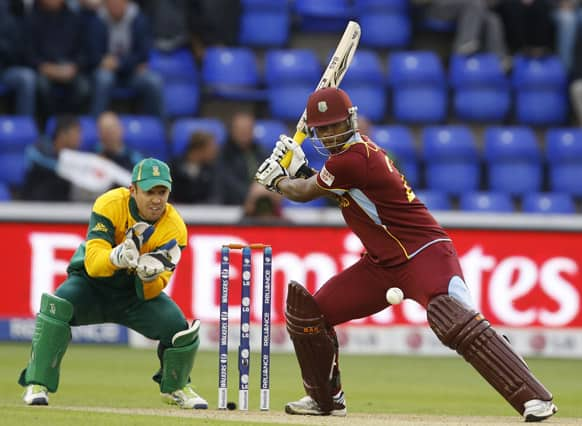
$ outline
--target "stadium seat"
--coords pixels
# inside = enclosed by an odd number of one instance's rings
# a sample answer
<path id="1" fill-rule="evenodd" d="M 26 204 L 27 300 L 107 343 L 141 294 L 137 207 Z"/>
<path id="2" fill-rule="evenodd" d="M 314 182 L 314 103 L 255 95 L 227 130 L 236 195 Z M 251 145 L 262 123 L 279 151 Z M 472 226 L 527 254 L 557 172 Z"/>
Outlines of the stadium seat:
<path id="1" fill-rule="evenodd" d="M 480 182 L 480 167 L 478 150 L 476 141 L 470 129 L 464 126 L 433 126 L 424 128 L 422 133 L 423 149 L 423 157 L 426 165 L 425 169 L 427 189 L 440 191 L 454 195 L 458 195 L 464 192 L 477 190 Z"/>
<path id="2" fill-rule="evenodd" d="M 198 68 L 196 64 L 193 56 L 190 50 L 186 49 L 180 49 L 170 52 L 164 52 L 154 49 L 150 50 L 149 67 L 163 78 L 164 82 L 198 82 L 199 76 Z"/>
<path id="3" fill-rule="evenodd" d="M 290 32 L 290 11 L 287 0 L 242 0 L 242 11 L 240 19 L 239 40 L 240 45 L 259 48 L 270 47 L 282 47 L 288 43 Z"/>
<path id="4" fill-rule="evenodd" d="M 5 183 L 0 183 L 0 202 L 3 202 L 12 200 L 12 194 L 9 186 Z"/>
<path id="5" fill-rule="evenodd" d="M 547 131 L 545 138 L 546 151 L 545 156 L 548 164 L 549 174 L 549 181 L 551 190 L 557 192 L 564 192 L 578 197 L 582 196 L 582 130 L 577 128 L 555 128 Z"/>
<path id="6" fill-rule="evenodd" d="M 307 100 L 316 85 L 307 83 L 292 83 L 268 88 L 267 99 L 270 118 L 292 122 L 298 120 L 305 109 Z"/>
<path id="7" fill-rule="evenodd" d="M 410 185 L 415 186 L 419 185 L 420 181 L 420 171 L 418 153 L 412 133 L 407 127 L 394 125 L 377 125 L 372 127 L 370 138 L 378 145 L 387 151 L 389 155 L 394 161 Z"/>
<path id="8" fill-rule="evenodd" d="M 522 199 L 522 211 L 528 213 L 559 214 L 571 214 L 576 213 L 576 207 L 573 199 L 570 194 L 565 193 L 549 192 L 547 193 L 529 193 L 524 195 Z"/>
<path id="9" fill-rule="evenodd" d="M 370 49 L 360 49 L 355 52 L 349 68 L 342 81 L 341 86 L 356 84 L 361 83 L 375 84 L 377 89 L 385 84 L 385 78 L 381 60 L 377 52 Z M 328 60 L 333 53 L 333 51 L 329 53 Z"/>
<path id="10" fill-rule="evenodd" d="M 321 77 L 322 67 L 320 62 L 314 51 L 310 49 L 270 49 L 265 54 L 264 68 L 265 74 L 265 81 L 268 86 L 278 86 L 290 83 L 305 83 L 310 84 L 314 89 Z"/>
<path id="11" fill-rule="evenodd" d="M 200 103 L 200 92 L 198 83 L 193 83 L 177 81 L 178 82 L 165 82 L 163 89 L 164 103 L 165 113 L 168 119 L 173 119 L 179 117 L 190 116 L 194 116 L 198 114 Z"/>
<path id="12" fill-rule="evenodd" d="M 470 212 L 510 213 L 514 212 L 514 205 L 510 195 L 506 193 L 481 191 L 482 192 L 469 192 L 461 194 L 459 201 L 459 206 L 461 211 Z"/>
<path id="13" fill-rule="evenodd" d="M 352 13 L 351 5 L 349 0 L 295 0 L 292 4 L 294 14 L 297 16 L 300 30 L 308 32 L 338 32 L 343 30 Z"/>
<path id="14" fill-rule="evenodd" d="M 33 118 L 26 116 L 10 116 L 4 115 L 0 117 L 0 152 L 24 152 L 26 146 L 32 144 L 37 140 L 39 136 L 37 127 Z"/>
<path id="15" fill-rule="evenodd" d="M 412 27 L 409 13 L 396 10 L 385 10 L 387 11 L 369 9 L 359 10 L 357 17 L 358 21 L 363 30 L 361 35 L 360 44 L 364 47 L 379 49 L 402 49 L 407 47 L 411 43 Z"/>
<path id="16" fill-rule="evenodd" d="M 450 85 L 453 90 L 453 101 L 454 111 L 458 119 L 479 122 L 502 122 L 508 115 L 511 104 L 510 84 L 503 71 L 500 59 L 493 53 L 483 53 L 469 56 L 463 55 L 452 55 L 449 68 L 449 79 Z"/>
<path id="17" fill-rule="evenodd" d="M 15 188 L 19 187 L 23 184 L 28 166 L 26 155 L 23 151 L 19 153 L 0 153 L 0 182 Z"/>
<path id="18" fill-rule="evenodd" d="M 443 66 L 438 57 L 434 52 L 427 51 L 393 52 L 388 59 L 388 83 L 393 92 L 393 112 L 396 120 L 407 123 L 414 123 L 425 124 L 443 122 L 447 112 L 447 104 L 446 81 Z"/>
<path id="19" fill-rule="evenodd" d="M 363 11 L 382 11 L 405 12 L 409 12 L 409 0 L 354 0 L 354 6 L 356 13 Z"/>
<path id="20" fill-rule="evenodd" d="M 312 139 L 307 138 L 302 145 L 302 148 L 309 162 L 309 166 L 314 168 L 320 171 L 328 157 L 328 153 L 323 148 L 321 152 L 316 149 Z"/>
<path id="21" fill-rule="evenodd" d="M 254 131 L 254 135 L 259 144 L 261 144 L 269 153 L 273 148 L 275 143 L 281 134 L 285 134 L 292 136 L 290 130 L 285 123 L 279 120 L 264 119 L 264 120 L 259 119 L 255 121 Z"/>
<path id="22" fill-rule="evenodd" d="M 202 66 L 202 81 L 205 90 L 209 95 L 214 97 L 233 100 L 254 101 L 264 100 L 266 93 L 259 87 L 261 82 L 256 55 L 250 47 L 207 47 Z"/>
<path id="23" fill-rule="evenodd" d="M 414 190 L 416 196 L 429 210 L 434 211 L 443 211 L 452 210 L 452 204 L 450 199 L 447 193 L 438 191 L 424 190 L 420 191 Z"/>
<path id="24" fill-rule="evenodd" d="M 81 143 L 80 150 L 90 152 L 95 151 L 98 143 L 99 137 L 95 118 L 91 116 L 80 116 L 79 119 L 81 127 Z M 56 117 L 52 116 L 47 119 L 45 126 L 45 135 L 52 139 L 56 124 Z"/>
<path id="25" fill-rule="evenodd" d="M 484 139 L 484 158 L 487 166 L 489 190 L 493 191 L 506 192 L 512 195 L 519 195 L 529 192 L 536 192 L 540 190 L 542 181 L 541 154 L 533 130 L 528 127 L 509 127 L 499 126 L 486 128 Z"/>
<path id="26" fill-rule="evenodd" d="M 190 135 L 196 131 L 202 131 L 211 133 L 215 135 L 217 143 L 221 145 L 225 143 L 227 136 L 227 131 L 225 125 L 221 120 L 213 118 L 183 118 L 175 121 L 172 127 L 171 134 L 171 149 L 172 157 L 176 157 L 183 154 L 189 142 Z"/>
<path id="27" fill-rule="evenodd" d="M 568 115 L 567 75 L 561 60 L 556 56 L 552 55 L 541 58 L 531 58 L 517 55 L 514 59 L 512 78 L 513 87 L 516 93 L 516 118 L 519 123 L 531 125 L 560 125 L 564 123 Z"/>
<path id="28" fill-rule="evenodd" d="M 136 150 L 146 156 L 151 156 L 166 161 L 168 158 L 168 149 L 166 141 L 164 125 L 160 119 L 152 116 L 130 115 L 121 115 L 120 120 L 124 129 L 124 136 L 127 146 Z"/>

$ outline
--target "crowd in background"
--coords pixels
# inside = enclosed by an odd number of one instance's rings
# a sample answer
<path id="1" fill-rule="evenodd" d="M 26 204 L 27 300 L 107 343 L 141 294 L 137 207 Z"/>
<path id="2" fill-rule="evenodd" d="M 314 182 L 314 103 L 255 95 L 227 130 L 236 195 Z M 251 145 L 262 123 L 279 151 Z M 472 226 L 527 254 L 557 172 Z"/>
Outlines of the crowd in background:
<path id="1" fill-rule="evenodd" d="M 27 153 L 31 165 L 24 186 L 14 196 L 26 200 L 79 201 L 88 200 L 96 195 L 81 190 L 55 174 L 55 164 L 61 149 L 79 149 L 81 136 L 78 115 L 90 115 L 97 119 L 99 142 L 96 152 L 128 170 L 143 156 L 140 152 L 130 150 L 124 145 L 123 130 L 116 112 L 115 97 L 123 97 L 124 92 L 136 95 L 135 112 L 164 119 L 163 80 L 147 66 L 150 50 L 170 51 L 187 47 L 199 64 L 203 60 L 205 45 L 237 45 L 241 0 L 1 0 L 0 5 L 0 84 L 7 88 L 11 114 L 33 116 L 42 130 L 48 117 L 58 116 L 54 132 L 44 136 Z M 582 105 L 582 66 L 580 36 L 582 5 L 578 0 L 412 0 L 416 13 L 423 13 L 423 19 L 449 23 L 455 28 L 451 52 L 469 55 L 487 50 L 499 55 L 507 72 L 511 69 L 513 54 L 542 56 L 550 52 L 557 53 L 571 76 L 573 103 Z M 228 141 L 220 147 L 212 134 L 200 132 L 191 135 L 185 154 L 171 161 L 175 180 L 172 198 L 175 202 L 193 204 L 207 203 L 244 206 L 250 216 L 276 212 L 280 206 L 278 197 L 260 190 L 253 185 L 252 179 L 257 166 L 267 154 L 253 138 L 254 114 L 242 111 L 231 118 Z"/>

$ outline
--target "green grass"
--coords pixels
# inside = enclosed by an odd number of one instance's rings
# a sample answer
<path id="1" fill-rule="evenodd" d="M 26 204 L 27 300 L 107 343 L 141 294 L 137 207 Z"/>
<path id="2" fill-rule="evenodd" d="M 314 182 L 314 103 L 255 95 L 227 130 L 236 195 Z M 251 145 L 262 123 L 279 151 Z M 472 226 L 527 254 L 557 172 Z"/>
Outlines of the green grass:
<path id="1" fill-rule="evenodd" d="M 0 424 L 12 425 L 17 423 L 68 425 L 158 425 L 161 419 L 156 416 L 124 413 L 68 411 L 60 410 L 59 407 L 109 407 L 120 409 L 165 409 L 159 398 L 158 387 L 150 378 L 158 366 L 154 351 L 113 346 L 71 345 L 63 361 L 59 392 L 50 396 L 51 407 L 25 407 L 20 400 L 22 389 L 16 382 L 18 375 L 25 364 L 29 353 L 29 344 L 0 344 Z M 367 413 L 469 416 L 517 416 L 512 408 L 466 363 L 458 357 L 345 356 L 340 359 L 343 382 L 347 397 L 350 413 Z M 553 393 L 560 410 L 560 417 L 580 418 L 582 423 L 582 360 L 544 359 L 536 358 L 527 360 L 535 374 Z M 303 394 L 297 363 L 293 354 L 273 354 L 272 361 L 271 410 L 280 412 L 287 401 L 296 399 Z M 215 408 L 217 401 L 217 352 L 199 352 L 192 377 L 198 392 L 208 400 L 211 408 Z M 253 353 L 250 398 L 250 406 L 253 411 L 258 411 L 258 355 Z M 231 353 L 229 375 L 230 400 L 237 401 L 238 378 L 235 353 Z M 224 424 L 224 420 L 217 420 L 173 417 L 170 424 Z"/>

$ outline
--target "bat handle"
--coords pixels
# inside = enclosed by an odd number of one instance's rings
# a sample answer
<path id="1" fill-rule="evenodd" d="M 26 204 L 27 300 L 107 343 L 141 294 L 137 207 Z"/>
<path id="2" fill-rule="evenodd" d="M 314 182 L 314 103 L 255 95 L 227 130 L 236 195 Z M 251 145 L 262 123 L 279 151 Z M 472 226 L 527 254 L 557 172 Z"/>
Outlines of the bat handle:
<path id="1" fill-rule="evenodd" d="M 293 140 L 299 145 L 301 145 L 304 141 L 307 136 L 303 131 L 297 130 L 293 137 Z M 288 168 L 292 159 L 293 154 L 290 150 L 283 158 L 280 162 L 280 163 L 283 167 Z"/>

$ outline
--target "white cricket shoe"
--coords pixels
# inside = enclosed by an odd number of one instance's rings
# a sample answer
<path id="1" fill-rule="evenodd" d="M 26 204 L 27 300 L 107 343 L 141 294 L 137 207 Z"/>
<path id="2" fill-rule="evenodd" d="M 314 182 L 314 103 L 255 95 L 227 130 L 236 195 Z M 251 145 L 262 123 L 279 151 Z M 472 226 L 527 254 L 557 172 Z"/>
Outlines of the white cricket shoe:
<path id="1" fill-rule="evenodd" d="M 557 412 L 557 406 L 551 401 L 545 401 L 534 399 L 524 403 L 524 407 L 525 409 L 523 415 L 526 422 L 537 422 L 542 421 L 550 417 Z"/>
<path id="2" fill-rule="evenodd" d="M 46 386 L 36 384 L 32 384 L 27 386 L 24 392 L 23 397 L 23 401 L 28 405 L 48 405 L 48 392 Z"/>
<path id="3" fill-rule="evenodd" d="M 343 391 L 340 391 L 337 395 L 333 397 L 333 409 L 329 413 L 321 411 L 317 402 L 309 396 L 305 396 L 298 401 L 290 402 L 285 405 L 285 413 L 293 415 L 306 415 L 323 416 L 327 415 L 343 417 L 347 415 L 347 409 Z"/>
<path id="4" fill-rule="evenodd" d="M 161 393 L 162 401 L 170 405 L 176 405 L 184 409 L 208 409 L 208 402 L 204 399 L 193 390 L 190 384 L 188 384 L 183 388 L 175 391 L 171 393 Z"/>

